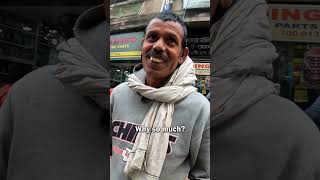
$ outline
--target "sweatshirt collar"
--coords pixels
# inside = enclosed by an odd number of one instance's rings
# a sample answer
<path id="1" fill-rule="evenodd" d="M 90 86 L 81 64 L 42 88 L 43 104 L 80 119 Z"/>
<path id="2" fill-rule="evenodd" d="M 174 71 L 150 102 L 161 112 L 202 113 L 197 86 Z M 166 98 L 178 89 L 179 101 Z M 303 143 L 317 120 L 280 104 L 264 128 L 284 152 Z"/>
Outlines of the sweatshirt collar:
<path id="1" fill-rule="evenodd" d="M 144 64 L 140 63 L 136 65 L 133 70 L 133 74 L 135 74 L 138 79 L 143 83 L 145 84 L 146 74 L 145 69 L 144 71 L 143 65 Z"/>

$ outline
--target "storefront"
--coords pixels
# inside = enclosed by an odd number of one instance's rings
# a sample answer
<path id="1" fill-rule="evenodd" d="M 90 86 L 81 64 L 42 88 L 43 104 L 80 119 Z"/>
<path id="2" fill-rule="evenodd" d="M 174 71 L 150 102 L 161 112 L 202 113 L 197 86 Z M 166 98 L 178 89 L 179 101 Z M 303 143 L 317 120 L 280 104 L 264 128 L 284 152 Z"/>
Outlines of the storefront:
<path id="1" fill-rule="evenodd" d="M 320 21 L 320 5 L 292 4 L 269 4 L 269 16 L 272 27 L 272 36 L 274 45 L 276 46 L 279 57 L 275 64 L 275 81 L 280 83 L 280 95 L 289 99 L 304 109 L 310 106 L 318 96 L 320 91 Z"/>
<path id="2" fill-rule="evenodd" d="M 4 100 L 11 86 L 22 77 L 34 70 L 43 66 L 55 64 L 58 62 L 57 56 L 58 52 L 56 48 L 60 42 L 73 37 L 73 25 L 80 14 L 85 10 L 94 5 L 94 4 L 84 6 L 21 6 L 1 6 L 0 9 L 0 107 Z"/>
<path id="3" fill-rule="evenodd" d="M 141 62 L 141 46 L 142 38 L 144 37 L 144 33 L 142 32 L 132 32 L 130 33 L 126 33 L 111 35 L 110 40 L 110 49 L 111 71 L 111 88 L 113 88 L 119 84 L 126 81 L 128 77 L 128 75 L 132 73 L 133 67 L 137 64 Z"/>
<path id="4" fill-rule="evenodd" d="M 16 81 L 26 74 L 35 69 L 50 64 L 55 64 L 57 61 L 57 54 L 56 47 L 62 39 L 61 32 L 54 26 L 39 20 L 40 18 L 19 15 L 12 11 L 0 9 L 0 83 L 12 83 Z"/>
<path id="5" fill-rule="evenodd" d="M 207 95 L 210 91 L 210 63 L 194 63 L 194 67 L 196 72 L 195 72 L 197 77 L 196 86 L 198 88 L 198 92 L 204 95 Z"/>
<path id="6" fill-rule="evenodd" d="M 208 30 L 191 29 L 189 32 L 189 38 L 187 39 L 189 51 L 189 56 L 193 59 L 196 72 L 197 79 L 196 86 L 198 88 L 198 92 L 204 95 L 207 95 L 210 91 L 210 39 Z"/>

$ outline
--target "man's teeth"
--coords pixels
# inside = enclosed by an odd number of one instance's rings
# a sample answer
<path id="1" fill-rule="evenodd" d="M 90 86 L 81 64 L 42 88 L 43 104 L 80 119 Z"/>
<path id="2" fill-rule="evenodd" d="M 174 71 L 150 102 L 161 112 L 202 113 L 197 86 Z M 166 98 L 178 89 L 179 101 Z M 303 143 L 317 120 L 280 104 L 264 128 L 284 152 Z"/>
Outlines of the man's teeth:
<path id="1" fill-rule="evenodd" d="M 161 63 L 164 61 L 158 58 L 152 57 L 150 57 L 150 59 L 152 62 Z"/>

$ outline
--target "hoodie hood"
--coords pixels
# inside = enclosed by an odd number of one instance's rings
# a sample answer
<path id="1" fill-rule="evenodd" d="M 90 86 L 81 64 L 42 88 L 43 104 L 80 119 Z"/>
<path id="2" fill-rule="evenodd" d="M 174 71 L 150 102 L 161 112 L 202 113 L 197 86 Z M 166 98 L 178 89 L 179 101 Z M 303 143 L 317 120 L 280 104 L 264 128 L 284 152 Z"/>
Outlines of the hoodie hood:
<path id="1" fill-rule="evenodd" d="M 75 37 L 80 43 L 90 54 L 94 56 L 97 61 L 104 67 L 107 68 L 107 62 L 106 58 L 109 53 L 108 43 L 109 41 L 109 23 L 107 22 L 108 18 L 106 16 L 103 4 L 95 7 L 93 7 L 87 10 L 79 16 L 74 26 L 74 33 Z"/>
<path id="2" fill-rule="evenodd" d="M 277 91 L 276 85 L 269 80 L 273 74 L 273 70 L 272 63 L 277 57 L 276 49 L 271 42 L 271 35 L 270 26 L 267 15 L 267 3 L 263 0 L 237 0 L 225 14 L 220 21 L 211 26 L 211 35 L 215 34 L 215 36 L 211 36 L 211 62 L 213 62 L 213 68 L 211 72 L 213 95 L 211 110 L 211 118 L 213 121 L 211 125 L 216 126 L 230 119 L 245 110 L 252 105 L 266 96 Z"/>
<path id="3" fill-rule="evenodd" d="M 65 87 L 69 88 L 83 96 L 87 96 L 94 100 L 102 109 L 109 109 L 109 97 L 108 92 L 110 76 L 108 69 L 107 60 L 106 58 L 108 53 L 107 49 L 108 35 L 109 33 L 103 6 L 102 5 L 90 9 L 81 15 L 77 21 L 74 28 L 75 38 L 70 39 L 66 42 L 62 42 L 57 48 L 59 52 L 58 56 L 59 62 L 58 66 L 54 74 L 56 78 L 62 82 Z"/>

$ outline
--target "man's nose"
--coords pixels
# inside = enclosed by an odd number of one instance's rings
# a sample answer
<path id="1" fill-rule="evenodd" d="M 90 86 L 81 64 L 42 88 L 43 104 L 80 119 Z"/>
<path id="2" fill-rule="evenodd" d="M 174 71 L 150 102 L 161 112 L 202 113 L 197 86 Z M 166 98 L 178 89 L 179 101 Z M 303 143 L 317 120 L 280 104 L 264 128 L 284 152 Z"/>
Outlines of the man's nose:
<path id="1" fill-rule="evenodd" d="M 159 38 L 155 43 L 153 46 L 154 49 L 157 53 L 165 51 L 165 43 L 163 39 L 161 38 Z"/>

